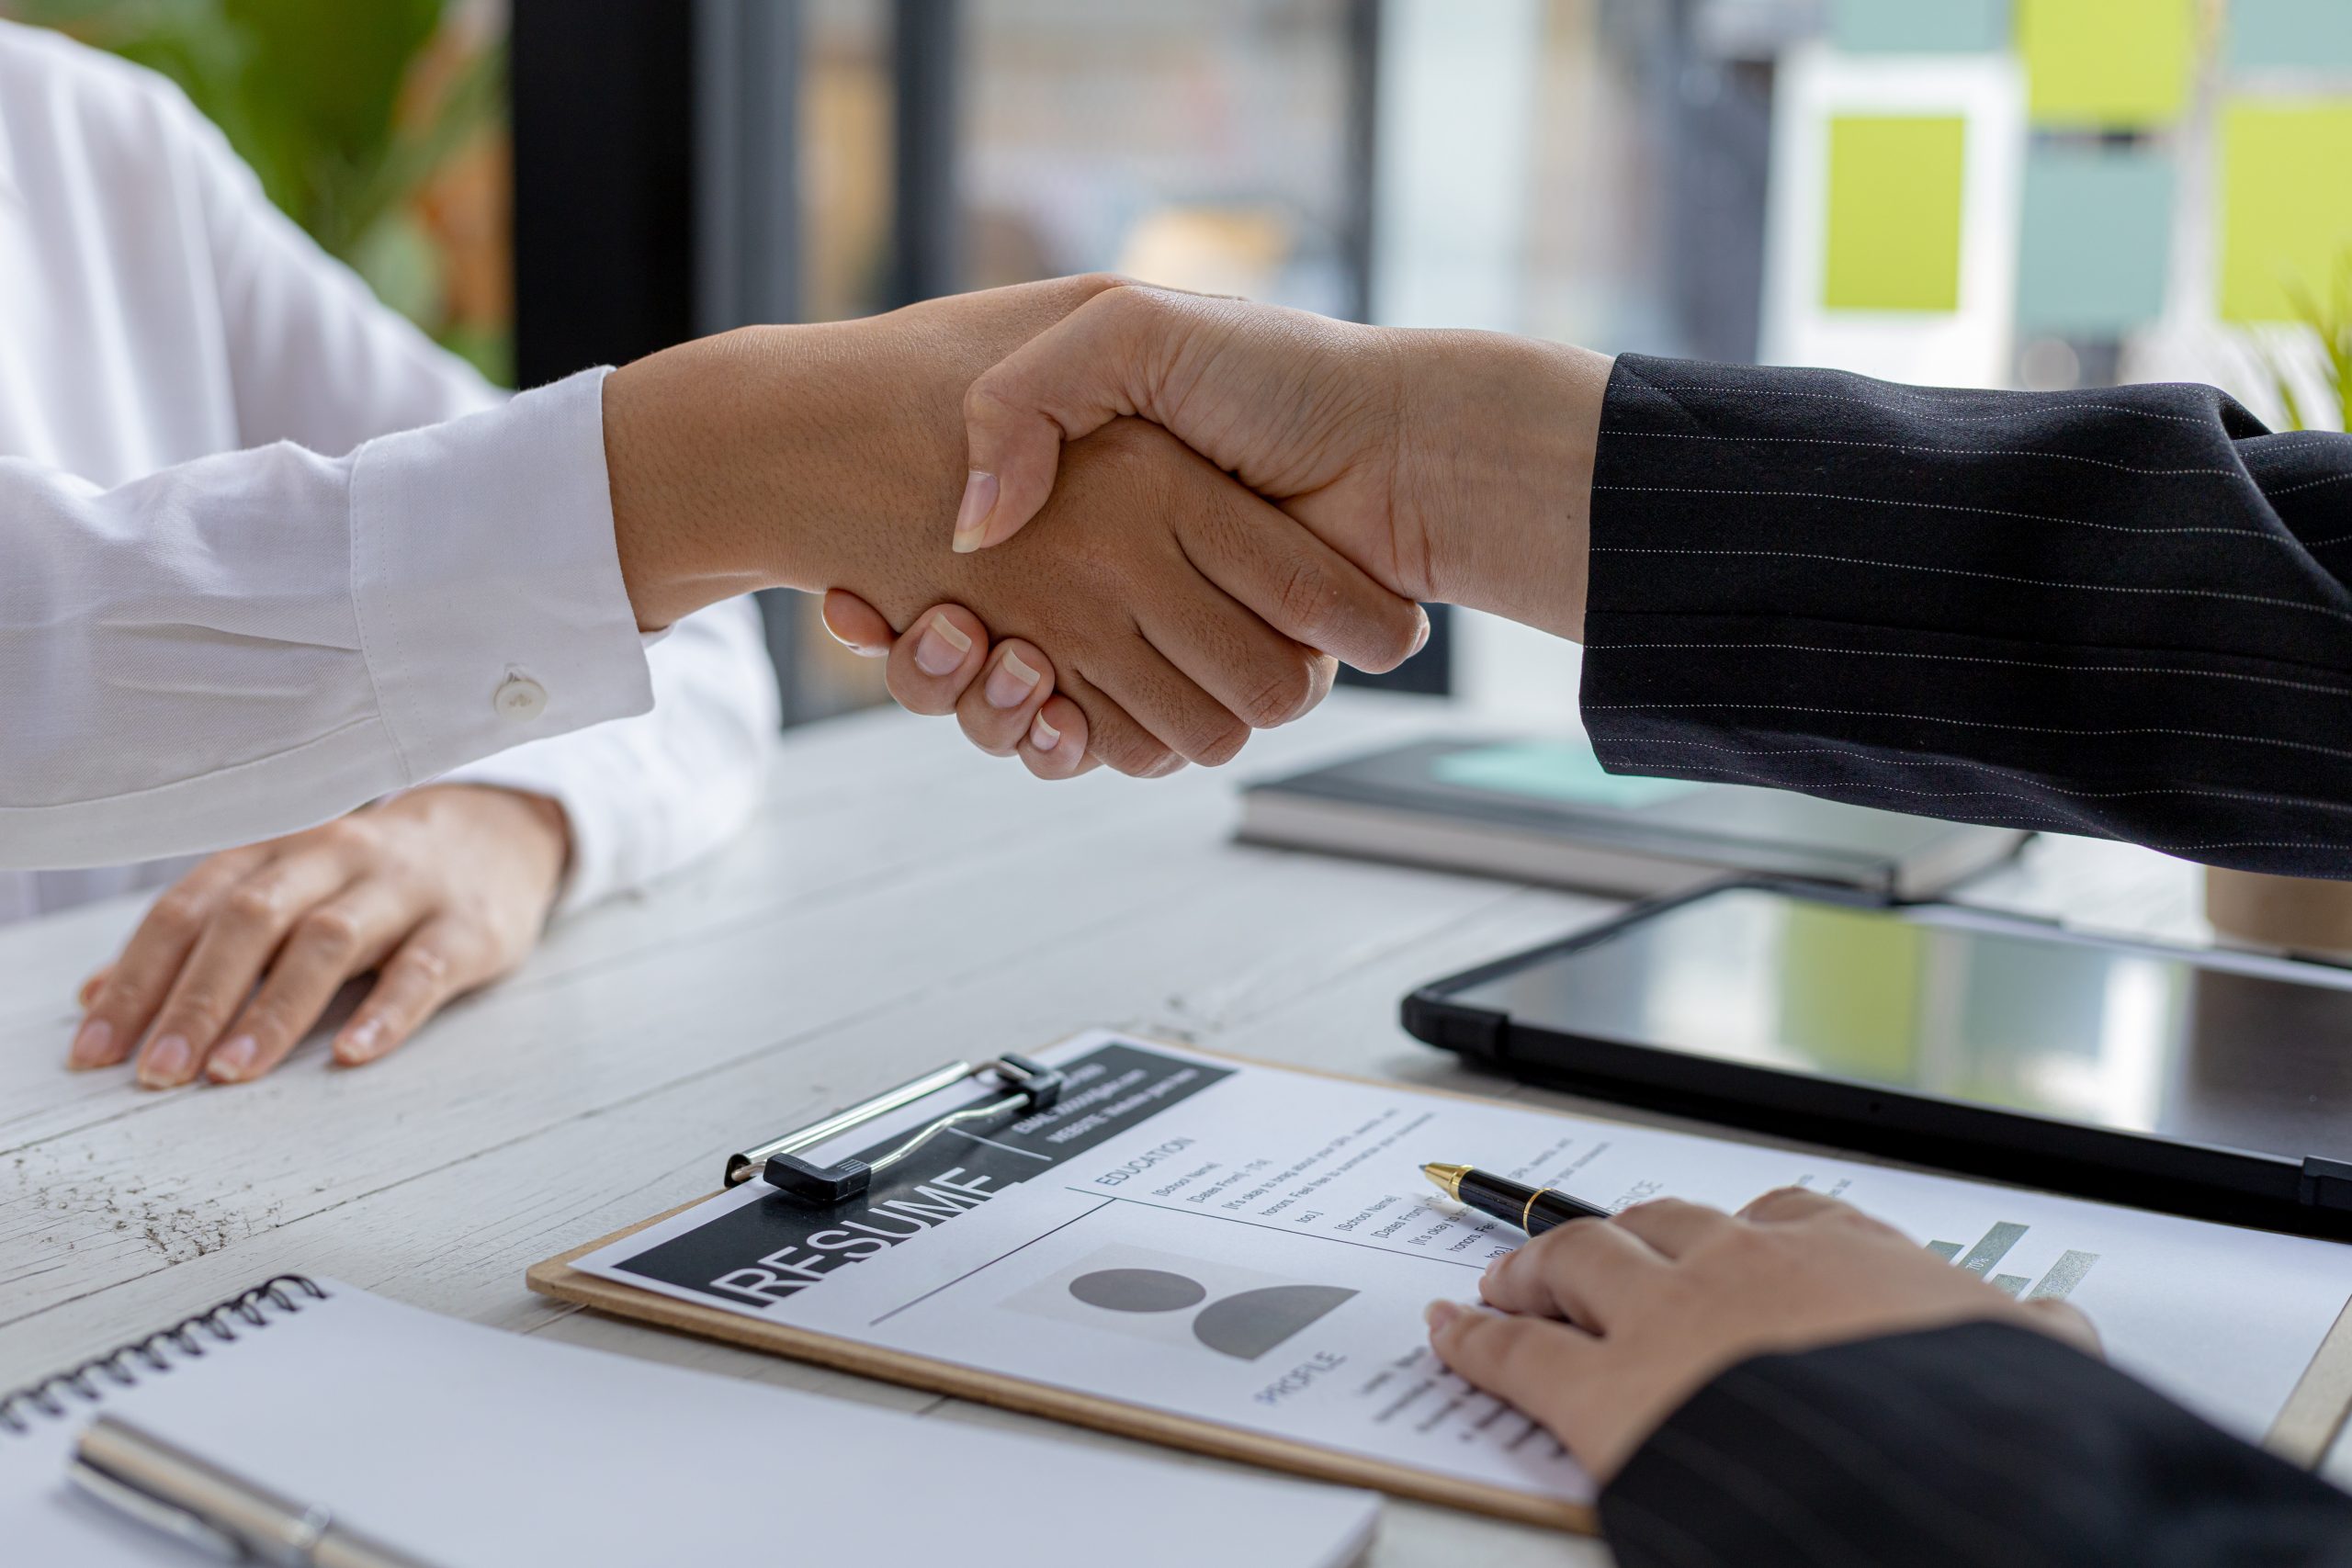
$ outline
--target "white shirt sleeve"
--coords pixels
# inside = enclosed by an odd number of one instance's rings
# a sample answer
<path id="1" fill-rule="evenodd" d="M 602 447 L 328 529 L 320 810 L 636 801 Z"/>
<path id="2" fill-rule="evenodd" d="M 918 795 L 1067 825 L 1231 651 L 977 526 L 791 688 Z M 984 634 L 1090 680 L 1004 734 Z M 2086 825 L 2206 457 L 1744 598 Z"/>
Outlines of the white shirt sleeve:
<path id="1" fill-rule="evenodd" d="M 0 25 L 0 50 L 18 120 L 13 184 L 0 190 L 53 276 L 102 276 L 114 294 L 85 304 L 88 333 L 132 357 L 126 378 L 84 379 L 62 358 L 46 403 L 99 450 L 134 452 L 160 428 L 246 449 L 105 484 L 26 460 L 0 463 L 0 866 L 74 867 L 221 846 L 302 827 L 520 741 L 522 749 L 464 776 L 533 789 L 566 805 L 576 846 L 568 906 L 639 883 L 707 849 L 750 813 L 775 723 L 775 687 L 749 604 L 705 613 L 645 654 L 619 582 L 603 460 L 599 372 L 502 404 L 503 395 L 379 301 L 272 205 L 217 130 L 161 80 L 46 35 Z"/>
<path id="2" fill-rule="evenodd" d="M 548 796 L 565 808 L 571 838 L 571 863 L 556 913 L 569 913 L 616 894 L 630 892 L 714 851 L 744 828 L 762 797 L 780 722 L 778 696 L 757 604 L 744 597 L 683 619 L 649 656 L 656 705 L 650 714 L 521 747 L 454 771 L 450 782 L 494 784 Z"/>
<path id="3" fill-rule="evenodd" d="M 556 800 L 568 815 L 572 853 L 559 912 L 568 912 L 642 886 L 705 854 L 739 831 L 756 806 L 779 724 L 777 693 L 757 607 L 747 598 L 684 619 L 647 652 L 653 712 L 522 745 L 455 770 L 451 780 L 521 789 Z M 273 206 L 214 128 L 188 110 L 223 316 L 240 430 L 248 440 L 288 439 L 318 450 L 343 450 L 377 433 L 425 424 L 497 404 L 503 395 L 376 297 Z"/>
<path id="4" fill-rule="evenodd" d="M 62 867 L 120 863 L 248 841 L 303 827 L 506 747 L 646 710 L 652 697 L 644 649 L 619 575 L 603 454 L 600 372 L 590 371 L 463 419 L 379 438 L 339 458 L 283 444 L 187 462 L 108 490 L 21 459 L 0 467 L 0 866 Z"/>

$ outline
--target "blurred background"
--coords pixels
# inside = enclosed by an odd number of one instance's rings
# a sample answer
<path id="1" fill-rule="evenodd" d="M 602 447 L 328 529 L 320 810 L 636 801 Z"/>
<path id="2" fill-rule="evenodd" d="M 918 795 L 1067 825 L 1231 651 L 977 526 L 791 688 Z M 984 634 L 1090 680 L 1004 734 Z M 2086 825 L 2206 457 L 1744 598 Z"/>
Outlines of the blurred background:
<path id="1" fill-rule="evenodd" d="M 254 164 L 274 199 L 425 330 L 504 383 L 528 385 L 745 321 L 849 318 L 937 294 L 1097 268 L 1386 323 L 1484 326 L 1645 353 L 1831 365 L 1917 382 L 2051 389 L 2182 378 L 2221 383 L 2276 426 L 2342 428 L 2352 392 L 2352 0 L 0 0 L 0 15 L 58 27 L 174 76 Z M 1573 715 L 1575 649 L 1485 617 L 1453 614 L 1422 655 L 1383 682 L 1544 723 Z M 791 723 L 879 701 L 876 671 L 832 647 L 808 604 L 786 594 L 766 607 Z"/>

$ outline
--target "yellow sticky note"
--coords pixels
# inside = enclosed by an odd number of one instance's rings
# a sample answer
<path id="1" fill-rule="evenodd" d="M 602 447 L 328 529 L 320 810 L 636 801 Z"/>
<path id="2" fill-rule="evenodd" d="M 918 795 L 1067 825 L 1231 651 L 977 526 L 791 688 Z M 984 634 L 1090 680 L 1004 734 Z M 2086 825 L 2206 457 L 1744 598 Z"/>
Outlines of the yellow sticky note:
<path id="1" fill-rule="evenodd" d="M 2195 0 L 2018 0 L 2016 25 L 2018 49 L 2028 73 L 2030 118 L 2035 125 L 2084 128 L 2134 128 L 2168 122 L 2181 114 L 2189 95 L 2196 38 Z"/>
<path id="2" fill-rule="evenodd" d="M 1951 312 L 1958 308 L 1965 121 L 1958 116 L 1833 116 L 1830 124 L 1823 303 L 1826 309 Z"/>
<path id="3" fill-rule="evenodd" d="M 2324 302 L 2339 266 L 2352 252 L 2352 98 L 2311 100 L 2239 100 L 2225 107 L 2222 124 L 2221 315 L 2234 321 L 2294 320 L 2293 291 L 2298 287 Z"/>

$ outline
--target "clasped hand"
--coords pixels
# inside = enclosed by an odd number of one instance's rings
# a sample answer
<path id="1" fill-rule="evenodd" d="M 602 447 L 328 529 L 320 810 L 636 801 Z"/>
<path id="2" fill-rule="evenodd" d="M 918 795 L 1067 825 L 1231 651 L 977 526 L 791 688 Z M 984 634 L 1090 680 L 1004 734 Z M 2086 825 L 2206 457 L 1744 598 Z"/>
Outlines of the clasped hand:
<path id="1" fill-rule="evenodd" d="M 1075 306 L 1021 341 L 962 390 L 957 450 L 968 454 L 950 558 L 972 564 L 1018 551 L 1026 564 L 1083 559 L 1106 571 L 1099 586 L 1136 605 L 1147 638 L 1225 711 L 1212 746 L 1196 704 L 1190 730 L 1162 728 L 1182 704 L 1106 703 L 1101 680 L 1071 679 L 1083 646 L 1034 636 L 961 594 L 901 619 L 849 577 L 828 581 L 827 626 L 859 651 L 891 656 L 891 693 L 917 713 L 956 712 L 973 742 L 1052 778 L 1080 771 L 1094 757 L 1131 773 L 1229 757 L 1249 728 L 1294 718 L 1328 689 L 1328 659 L 1301 702 L 1295 682 L 1272 687 L 1265 629 L 1368 670 L 1386 669 L 1426 640 L 1425 616 L 1398 617 L 1394 605 L 1433 599 L 1483 608 L 1569 637 L 1581 631 L 1586 495 L 1608 359 L 1586 351 L 1489 333 L 1379 330 L 1237 300 L 1091 279 Z M 1171 626 L 1200 621 L 1201 605 L 1156 600 L 1149 583 L 1118 580 L 1101 543 L 1140 524 L 1175 529 L 1261 534 L 1246 554 L 1284 580 L 1252 583 L 1227 568 L 1207 573 L 1236 604 L 1209 605 L 1212 634 L 1169 638 Z M 1154 732 L 1163 767 L 1139 769 L 1131 717 Z M 1127 457 L 1122 473 L 1101 478 L 1095 449 L 1107 440 Z M 1267 629 L 1237 621 L 1234 606 L 1262 614 Z M 1151 490 L 1167 499 L 1138 513 L 1136 495 Z"/>

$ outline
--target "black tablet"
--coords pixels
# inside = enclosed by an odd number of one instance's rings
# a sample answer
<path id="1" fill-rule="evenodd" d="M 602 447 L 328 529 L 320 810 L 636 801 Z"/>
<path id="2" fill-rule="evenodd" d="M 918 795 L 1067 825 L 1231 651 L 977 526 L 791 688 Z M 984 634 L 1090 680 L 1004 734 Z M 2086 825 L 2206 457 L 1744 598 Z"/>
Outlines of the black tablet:
<path id="1" fill-rule="evenodd" d="M 2029 919 L 1943 905 L 1889 905 L 1804 885 L 1744 880 L 1637 908 L 1615 922 L 1420 988 L 1404 1001 L 1404 1025 L 1419 1038 L 1516 1077 L 1592 1096 L 2100 1199 L 2238 1223 L 2352 1238 L 2352 972 L 2243 954 L 2098 938 Z"/>

